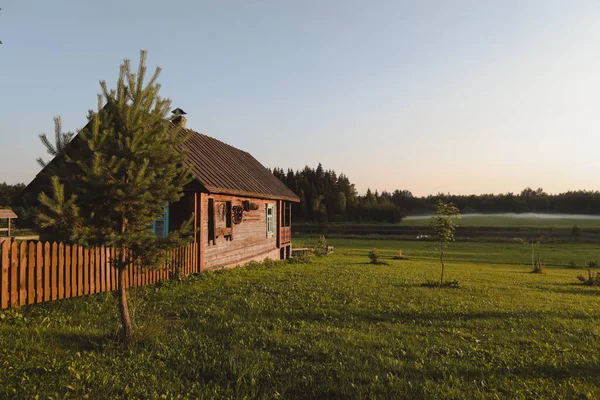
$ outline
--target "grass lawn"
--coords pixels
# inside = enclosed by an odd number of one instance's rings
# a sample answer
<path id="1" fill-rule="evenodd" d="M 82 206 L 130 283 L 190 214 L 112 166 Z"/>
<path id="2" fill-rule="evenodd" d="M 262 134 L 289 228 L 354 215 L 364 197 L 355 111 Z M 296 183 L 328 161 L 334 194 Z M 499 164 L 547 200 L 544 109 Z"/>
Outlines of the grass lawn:
<path id="1" fill-rule="evenodd" d="M 457 224 L 461 226 L 478 227 L 509 227 L 556 228 L 570 228 L 576 225 L 581 228 L 600 228 L 600 218 L 575 218 L 564 216 L 553 218 L 544 218 L 521 216 L 517 217 L 513 215 L 467 215 L 462 215 L 462 219 Z M 420 227 L 421 226 L 428 226 L 431 218 L 404 218 L 399 225 Z"/>
<path id="2" fill-rule="evenodd" d="M 432 243 L 383 241 L 332 240 L 336 253 L 306 264 L 272 263 L 204 274 L 184 280 L 130 291 L 139 344 L 133 351 L 124 349 L 112 340 L 118 328 L 116 301 L 110 294 L 67 300 L 5 313 L 0 321 L 0 398 L 83 398 L 219 398 L 405 398 L 409 399 L 474 398 L 600 398 L 600 364 L 599 289 L 575 284 L 579 270 L 563 267 L 570 260 L 600 258 L 600 249 L 589 245 L 548 245 L 541 248 L 542 258 L 549 266 L 544 274 L 530 274 L 528 248 L 518 244 L 456 243 L 448 247 L 447 278 L 461 280 L 461 289 L 431 289 L 420 286 L 425 280 L 439 278 L 439 269 Z M 382 250 L 383 258 L 380 265 L 367 264 L 367 253 L 373 246 Z M 395 261 L 390 258 L 401 246 L 409 261 Z"/>

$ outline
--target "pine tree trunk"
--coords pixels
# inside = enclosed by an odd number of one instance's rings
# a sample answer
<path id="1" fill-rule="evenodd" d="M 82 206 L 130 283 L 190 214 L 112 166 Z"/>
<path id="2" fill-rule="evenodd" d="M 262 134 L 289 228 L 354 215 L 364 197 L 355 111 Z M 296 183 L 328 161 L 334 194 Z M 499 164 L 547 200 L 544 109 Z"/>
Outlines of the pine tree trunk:
<path id="1" fill-rule="evenodd" d="M 123 339 L 127 344 L 131 344 L 133 341 L 133 332 L 132 325 L 129 313 L 126 295 L 126 289 L 124 286 L 125 272 L 125 268 L 119 268 L 118 273 L 118 286 L 119 308 L 121 318 Z"/>
<path id="2" fill-rule="evenodd" d="M 441 271 L 441 275 L 440 284 L 443 284 L 444 270 L 443 253 L 443 245 L 444 244 L 440 243 L 440 259 L 442 268 Z"/>

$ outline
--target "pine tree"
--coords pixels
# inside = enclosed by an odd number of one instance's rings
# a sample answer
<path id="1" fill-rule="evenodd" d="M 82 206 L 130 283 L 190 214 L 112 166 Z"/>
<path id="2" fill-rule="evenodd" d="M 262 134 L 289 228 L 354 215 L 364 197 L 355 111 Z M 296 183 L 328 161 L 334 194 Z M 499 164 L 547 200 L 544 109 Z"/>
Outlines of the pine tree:
<path id="1" fill-rule="evenodd" d="M 60 116 L 54 116 L 55 136 L 55 141 L 53 145 L 50 141 L 45 133 L 40 134 L 39 137 L 42 143 L 46 148 L 47 152 L 53 157 L 55 157 L 63 152 L 66 148 L 74 136 L 74 132 L 62 132 L 62 120 Z M 42 168 L 47 167 L 47 163 L 40 157 L 35 159 Z"/>
<path id="2" fill-rule="evenodd" d="M 167 120 L 171 100 L 159 97 L 160 85 L 156 82 L 161 68 L 156 69 L 148 83 L 144 85 L 146 70 L 146 52 L 142 50 L 137 73 L 131 71 L 128 59 L 121 66 L 116 89 L 109 91 L 105 81 L 100 81 L 102 92 L 98 97 L 98 112 L 89 115 L 90 124 L 78 134 L 77 151 L 66 151 L 67 164 L 53 180 L 53 198 L 43 194 L 39 197 L 47 210 L 40 218 L 43 227 L 61 226 L 70 241 L 85 246 L 105 245 L 119 250 L 110 264 L 118 270 L 118 292 L 123 338 L 129 344 L 133 338 L 132 325 L 128 309 L 124 280 L 126 268 L 132 265 L 151 267 L 161 264 L 164 250 L 180 246 L 191 225 L 191 219 L 178 231 L 172 232 L 164 239 L 155 238 L 149 226 L 164 213 L 164 206 L 177 201 L 181 196 L 182 187 L 189 182 L 190 175 L 183 165 L 185 156 L 180 150 L 186 137 L 180 128 L 174 128 Z"/>

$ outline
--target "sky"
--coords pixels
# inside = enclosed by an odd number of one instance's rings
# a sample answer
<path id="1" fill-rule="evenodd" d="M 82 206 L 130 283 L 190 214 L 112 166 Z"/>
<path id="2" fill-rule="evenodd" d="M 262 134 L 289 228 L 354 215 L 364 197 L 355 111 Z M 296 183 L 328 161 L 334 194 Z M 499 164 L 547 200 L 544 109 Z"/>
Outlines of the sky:
<path id="1" fill-rule="evenodd" d="M 53 116 L 61 115 L 65 130 L 77 130 L 86 124 L 87 109 L 95 109 L 100 79 L 114 88 L 121 60 L 128 58 L 137 66 L 140 48 L 148 51 L 148 67 L 161 66 L 161 94 L 188 113 L 188 127 L 252 153 L 264 166 L 299 169 L 319 164 L 347 175 L 359 191 L 407 189 L 417 195 L 441 193 L 466 194 L 518 192 L 528 186 L 554 193 L 580 189 L 600 190 L 600 2 L 594 0 L 402 1 L 302 0 L 257 1 L 61 0 L 0 0 L 0 173 L 0 183 L 30 182 L 40 170 L 34 158 L 46 154 L 37 134 L 53 134 Z"/>

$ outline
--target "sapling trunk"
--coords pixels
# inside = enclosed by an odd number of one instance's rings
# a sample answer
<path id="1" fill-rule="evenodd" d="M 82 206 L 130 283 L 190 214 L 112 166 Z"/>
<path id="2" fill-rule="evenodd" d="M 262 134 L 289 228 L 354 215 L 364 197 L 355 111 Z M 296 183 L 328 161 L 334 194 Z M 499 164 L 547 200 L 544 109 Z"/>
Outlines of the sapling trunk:
<path id="1" fill-rule="evenodd" d="M 131 344 L 133 340 L 133 332 L 131 320 L 128 308 L 126 293 L 126 289 L 124 284 L 125 274 L 125 268 L 121 267 L 118 271 L 118 286 L 119 308 L 121 318 L 123 339 L 127 344 Z"/>
<path id="2" fill-rule="evenodd" d="M 441 271 L 441 275 L 440 284 L 444 285 L 443 284 L 444 270 L 443 253 L 443 243 L 440 243 L 440 259 L 442 268 Z"/>

